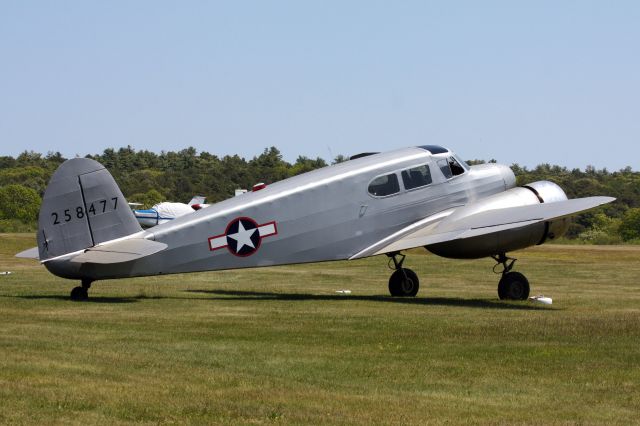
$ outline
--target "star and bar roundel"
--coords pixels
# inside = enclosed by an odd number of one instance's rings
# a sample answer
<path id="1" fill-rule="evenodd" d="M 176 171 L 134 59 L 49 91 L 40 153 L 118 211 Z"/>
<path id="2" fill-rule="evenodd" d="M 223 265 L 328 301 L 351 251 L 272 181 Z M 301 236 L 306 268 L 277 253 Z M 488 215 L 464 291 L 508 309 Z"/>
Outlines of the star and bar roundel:
<path id="1" fill-rule="evenodd" d="M 231 254 L 241 257 L 246 257 L 255 253 L 259 248 L 263 239 L 270 236 L 277 235 L 277 226 L 275 221 L 259 225 L 256 221 L 248 217 L 239 217 L 232 220 L 227 226 L 225 233 L 208 238 L 210 251 L 227 248 Z"/>

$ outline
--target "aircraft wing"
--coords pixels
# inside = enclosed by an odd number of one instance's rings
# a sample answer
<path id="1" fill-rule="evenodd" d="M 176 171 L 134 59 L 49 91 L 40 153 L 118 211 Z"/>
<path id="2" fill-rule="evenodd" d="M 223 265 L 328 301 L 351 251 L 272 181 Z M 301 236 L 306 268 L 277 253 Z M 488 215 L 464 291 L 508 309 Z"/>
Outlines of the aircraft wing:
<path id="1" fill-rule="evenodd" d="M 82 253 L 72 258 L 70 262 L 83 263 L 89 263 L 108 264 L 125 262 L 142 258 L 168 248 L 166 244 L 141 238 L 132 238 L 108 242 L 92 247 L 86 250 Z"/>
<path id="2" fill-rule="evenodd" d="M 387 253 L 449 241 L 468 238 L 521 227 L 540 222 L 571 216 L 613 201 L 613 197 L 589 197 L 555 202 L 487 210 L 461 217 L 454 214 L 460 207 L 430 216 L 415 223 L 364 249 L 349 259 L 354 259 Z"/>

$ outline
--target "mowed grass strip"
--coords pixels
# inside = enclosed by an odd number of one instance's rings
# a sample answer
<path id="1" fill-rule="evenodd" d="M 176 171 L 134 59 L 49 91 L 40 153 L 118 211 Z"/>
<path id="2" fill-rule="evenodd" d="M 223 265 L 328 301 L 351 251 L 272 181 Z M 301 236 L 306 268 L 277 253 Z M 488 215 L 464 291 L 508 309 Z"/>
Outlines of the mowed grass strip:
<path id="1" fill-rule="evenodd" d="M 542 246 L 516 253 L 516 269 L 529 276 L 533 294 L 546 294 L 555 300 L 551 306 L 527 302 L 502 302 L 496 298 L 497 276 L 491 272 L 492 260 L 460 261 L 442 259 L 419 250 L 410 252 L 406 262 L 421 278 L 421 291 L 416 299 L 396 299 L 387 296 L 387 258 L 381 257 L 353 261 L 95 282 L 88 303 L 73 303 L 67 299 L 74 282 L 54 277 L 35 261 L 15 259 L 13 254 L 34 244 L 33 235 L 0 235 L 0 269 L 15 272 L 0 278 L 0 423 L 93 424 L 221 423 L 228 424 L 440 424 L 445 423 L 634 424 L 640 416 L 640 247 L 592 247 Z M 340 289 L 351 289 L 351 295 L 335 294 Z"/>

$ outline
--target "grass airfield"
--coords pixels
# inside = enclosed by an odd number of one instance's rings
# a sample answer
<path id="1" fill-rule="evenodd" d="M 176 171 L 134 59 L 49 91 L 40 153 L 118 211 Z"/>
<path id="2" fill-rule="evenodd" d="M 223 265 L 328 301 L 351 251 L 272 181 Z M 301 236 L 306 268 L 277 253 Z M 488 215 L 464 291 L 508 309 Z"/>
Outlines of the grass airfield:
<path id="1" fill-rule="evenodd" d="M 36 244 L 32 235 L 3 233 L 0 237 L 0 270 L 14 273 L 0 277 L 0 424 L 88 424 L 165 423 L 282 424 L 635 424 L 640 421 L 640 247 L 542 246 L 518 252 L 515 270 L 525 273 L 532 284 L 532 295 L 545 294 L 555 300 L 551 307 L 531 302 L 501 302 L 496 295 L 498 276 L 492 273 L 493 260 L 458 261 L 442 259 L 421 250 L 411 251 L 405 263 L 421 277 L 421 290 L 414 300 L 387 297 L 387 258 L 379 257 L 353 261 L 94 282 L 88 302 L 70 302 L 67 296 L 75 283 L 54 277 L 35 261 L 13 258 L 13 254 Z M 340 289 L 351 289 L 351 295 L 335 294 Z"/>

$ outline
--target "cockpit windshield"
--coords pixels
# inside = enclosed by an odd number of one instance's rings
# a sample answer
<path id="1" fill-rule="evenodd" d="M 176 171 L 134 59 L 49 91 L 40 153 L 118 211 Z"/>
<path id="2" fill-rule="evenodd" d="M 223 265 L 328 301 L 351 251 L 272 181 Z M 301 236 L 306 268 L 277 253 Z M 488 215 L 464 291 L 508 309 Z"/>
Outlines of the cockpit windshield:
<path id="1" fill-rule="evenodd" d="M 438 166 L 447 180 L 451 178 L 462 174 L 466 171 L 468 166 L 463 161 L 458 159 L 454 156 L 451 156 L 445 159 L 441 159 L 437 161 Z"/>

